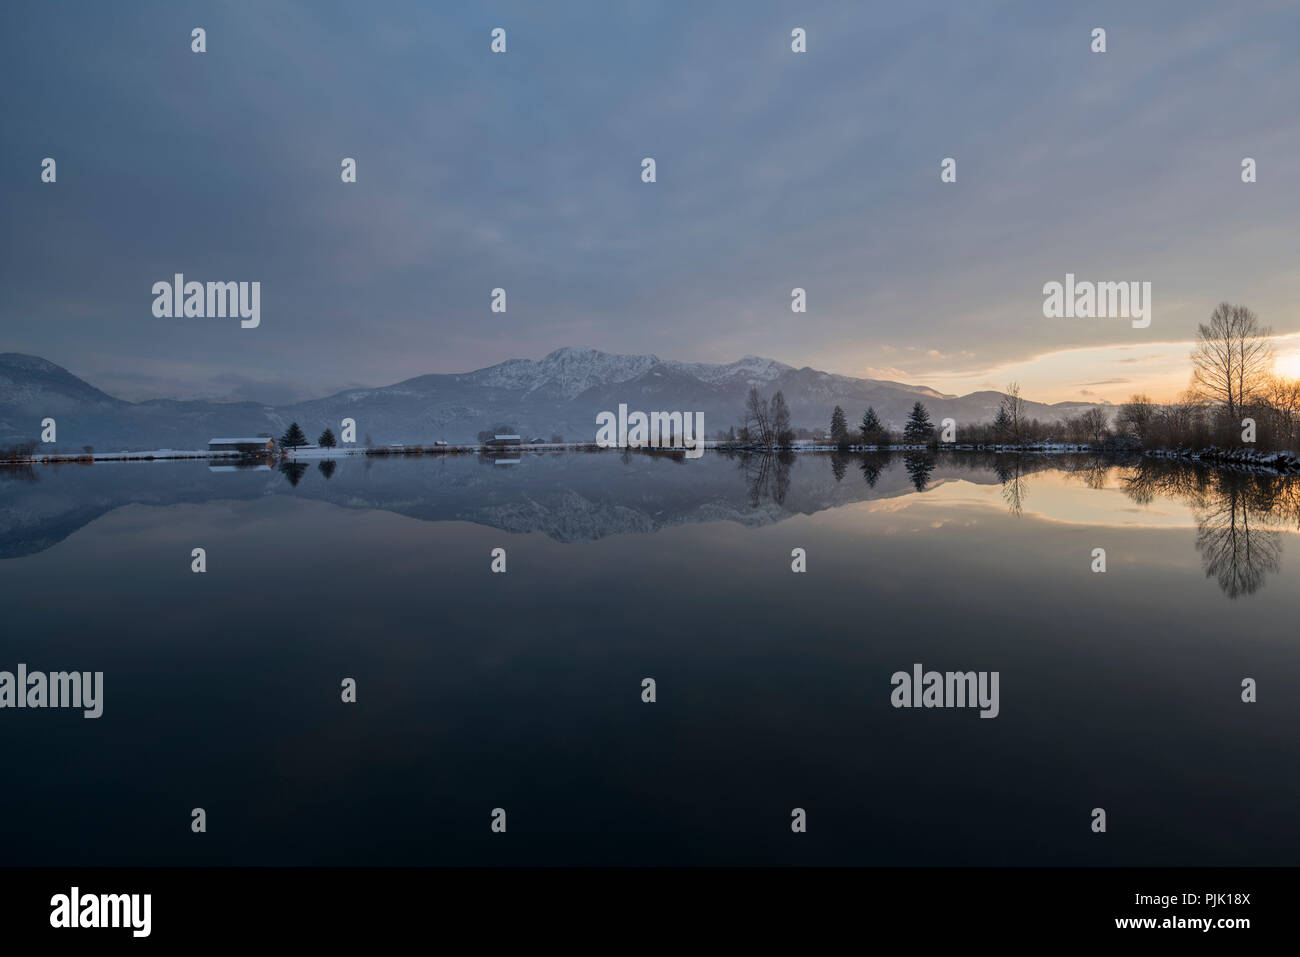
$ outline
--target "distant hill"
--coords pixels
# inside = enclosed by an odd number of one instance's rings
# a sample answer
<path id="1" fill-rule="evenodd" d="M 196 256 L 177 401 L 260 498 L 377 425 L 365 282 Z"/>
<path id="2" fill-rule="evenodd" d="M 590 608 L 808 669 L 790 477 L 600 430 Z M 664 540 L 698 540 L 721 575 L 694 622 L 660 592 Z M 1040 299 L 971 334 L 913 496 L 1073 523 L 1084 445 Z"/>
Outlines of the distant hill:
<path id="1" fill-rule="evenodd" d="M 750 356 L 728 364 L 685 363 L 647 355 L 617 355 L 584 348 L 561 348 L 538 360 L 514 359 L 468 373 L 423 375 L 381 388 L 348 390 L 322 398 L 280 406 L 251 402 L 153 400 L 133 403 L 110 396 L 46 359 L 12 353 L 0 354 L 0 445 L 39 437 L 41 419 L 54 416 L 58 425 L 58 448 L 71 451 L 90 444 L 100 451 L 167 448 L 202 449 L 212 436 L 280 434 L 291 421 L 298 421 L 312 440 L 327 424 L 337 432 L 344 416 L 356 419 L 359 441 L 368 435 L 377 443 L 471 442 L 479 431 L 504 423 L 526 436 L 562 435 L 571 442 L 594 438 L 596 414 L 627 403 L 629 410 L 703 412 L 707 435 L 739 423 L 747 390 L 755 384 L 766 394 L 783 391 L 796 427 L 826 429 L 834 406 L 844 407 L 852 426 L 870 404 L 888 426 L 900 429 L 915 400 L 923 401 L 935 421 L 951 416 L 960 424 L 991 421 L 1004 394 L 988 390 L 963 396 L 945 395 L 927 387 L 838 375 Z M 1026 415 L 1053 422 L 1092 408 L 1093 404 L 1069 402 L 1050 405 L 1030 401 L 1026 403 Z"/>

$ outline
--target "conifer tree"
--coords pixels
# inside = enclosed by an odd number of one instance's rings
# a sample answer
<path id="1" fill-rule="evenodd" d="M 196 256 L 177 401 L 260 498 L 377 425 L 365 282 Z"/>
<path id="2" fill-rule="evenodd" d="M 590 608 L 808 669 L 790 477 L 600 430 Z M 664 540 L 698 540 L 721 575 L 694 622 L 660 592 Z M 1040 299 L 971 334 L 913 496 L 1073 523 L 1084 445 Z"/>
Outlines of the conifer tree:
<path id="1" fill-rule="evenodd" d="M 830 430 L 832 441 L 838 444 L 842 443 L 846 440 L 848 432 L 846 417 L 842 408 L 837 405 L 833 411 Z"/>
<path id="2" fill-rule="evenodd" d="M 871 445 L 882 445 L 888 443 L 888 436 L 878 416 L 873 407 L 868 407 L 863 417 L 860 428 L 863 438 L 863 443 Z"/>
<path id="3" fill-rule="evenodd" d="M 296 448 L 306 446 L 308 443 L 307 438 L 299 425 L 295 420 L 288 428 L 280 440 L 280 445 L 285 448 Z"/>
<path id="4" fill-rule="evenodd" d="M 777 390 L 771 401 L 770 408 L 773 437 L 776 445 L 780 447 L 788 447 L 793 440 L 794 433 L 791 424 L 790 413 L 782 392 Z"/>
<path id="5" fill-rule="evenodd" d="M 1012 429 L 1011 418 L 1005 405 L 1000 405 L 996 416 L 993 423 L 993 428 L 996 435 L 1000 438 L 1004 438 L 1010 435 Z"/>
<path id="6" fill-rule="evenodd" d="M 928 411 L 918 399 L 914 405 L 904 429 L 904 436 L 909 444 L 927 444 L 933 440 L 935 428 L 931 422 Z"/>

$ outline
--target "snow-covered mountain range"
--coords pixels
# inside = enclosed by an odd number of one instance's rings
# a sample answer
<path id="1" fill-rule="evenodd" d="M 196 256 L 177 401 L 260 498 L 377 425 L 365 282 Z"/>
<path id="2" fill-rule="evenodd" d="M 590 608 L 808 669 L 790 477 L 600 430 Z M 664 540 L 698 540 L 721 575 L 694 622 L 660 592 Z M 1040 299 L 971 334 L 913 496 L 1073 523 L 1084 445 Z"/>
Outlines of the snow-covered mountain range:
<path id="1" fill-rule="evenodd" d="M 752 356 L 727 364 L 687 363 L 646 355 L 618 355 L 585 348 L 560 348 L 538 360 L 514 359 L 464 374 L 429 374 L 374 389 L 351 389 L 321 398 L 285 405 L 244 402 L 157 400 L 130 403 L 102 392 L 56 364 L 40 358 L 13 353 L 0 354 L 0 445 L 38 437 L 43 418 L 56 418 L 58 449 L 75 450 L 90 445 L 100 451 L 169 448 L 204 448 L 209 438 L 226 435 L 280 434 L 291 421 L 298 421 L 312 440 L 328 425 L 337 432 L 343 417 L 356 419 L 359 441 L 368 436 L 376 443 L 472 442 L 479 431 L 505 425 L 526 436 L 563 435 L 567 441 L 589 441 L 594 437 L 596 414 L 626 403 L 631 410 L 703 412 L 707 436 L 740 422 L 747 390 L 754 384 L 767 396 L 782 390 L 796 427 L 826 429 L 834 406 L 844 407 L 851 425 L 872 405 L 885 423 L 899 429 L 915 401 L 923 401 L 935 421 L 950 416 L 961 424 L 991 421 L 1003 394 L 994 390 L 949 396 L 924 386 L 838 375 Z M 1069 402 L 1050 405 L 1029 401 L 1026 414 L 1049 422 L 1093 407 L 1089 404 Z"/>

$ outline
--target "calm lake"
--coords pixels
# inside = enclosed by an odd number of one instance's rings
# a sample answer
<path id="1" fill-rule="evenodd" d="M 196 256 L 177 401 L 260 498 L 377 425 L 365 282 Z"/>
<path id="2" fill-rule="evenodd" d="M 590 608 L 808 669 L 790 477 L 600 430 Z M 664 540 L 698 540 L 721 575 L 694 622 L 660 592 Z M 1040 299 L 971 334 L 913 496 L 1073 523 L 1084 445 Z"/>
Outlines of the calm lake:
<path id="1" fill-rule="evenodd" d="M 6 864 L 1300 864 L 1300 482 L 1142 460 L 1121 464 L 1071 456 L 801 454 L 786 461 L 709 453 L 699 460 L 609 453 L 522 454 L 514 465 L 468 455 L 301 462 L 290 470 L 230 470 L 199 461 L 0 469 L 0 669 L 103 671 L 103 717 L 87 721 L 77 709 L 0 709 L 0 861 Z M 1000 673 L 999 715 L 988 721 L 974 708 L 892 708 L 892 674 L 927 669 Z M 791 833 L 792 808 L 806 809 L 808 833 Z M 207 833 L 191 833 L 191 809 L 206 809 Z M 490 831 L 492 808 L 506 809 L 507 833 Z M 1258 681 L 1258 702 L 1242 703 L 1242 679 Z M 340 701 L 342 679 L 356 679 L 357 703 Z M 191 572 L 193 548 L 206 549 L 206 573 Z M 791 572 L 793 548 L 806 551 L 807 572 Z M 1106 833 L 1091 830 L 1093 808 L 1106 809 Z M 506 573 L 490 571 L 495 548 L 506 549 Z M 656 679 L 656 702 L 641 701 L 644 677 Z M 1106 573 L 1092 571 L 1096 548 L 1105 548 Z"/>

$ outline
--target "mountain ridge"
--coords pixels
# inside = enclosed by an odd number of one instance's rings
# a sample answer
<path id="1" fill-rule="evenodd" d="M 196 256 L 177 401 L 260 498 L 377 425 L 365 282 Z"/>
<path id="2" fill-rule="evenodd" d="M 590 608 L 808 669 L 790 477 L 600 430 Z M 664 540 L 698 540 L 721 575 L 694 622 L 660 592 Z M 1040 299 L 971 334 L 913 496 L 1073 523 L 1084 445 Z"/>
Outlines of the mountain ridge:
<path id="1" fill-rule="evenodd" d="M 780 389 L 786 397 L 795 427 L 825 429 L 835 404 L 844 407 L 852 425 L 871 404 L 886 424 L 899 429 L 914 401 L 924 402 L 936 420 L 950 416 L 961 424 L 990 421 L 1004 393 L 987 390 L 956 397 L 925 386 L 846 376 L 751 355 L 726 364 L 684 362 L 651 355 L 616 354 L 583 347 L 561 347 L 539 359 L 511 359 L 466 373 L 429 373 L 375 388 L 349 388 L 315 399 L 276 405 L 263 402 L 155 399 L 131 402 L 107 394 L 48 359 L 16 353 L 0 353 L 0 445 L 38 437 L 42 419 L 53 416 L 58 424 L 58 449 L 78 449 L 89 444 L 102 451 L 165 448 L 203 448 L 215 434 L 279 434 L 292 421 L 298 421 L 312 438 L 327 426 L 337 431 L 343 417 L 356 419 L 358 440 L 368 436 L 378 444 L 473 441 L 479 431 L 505 425 L 532 436 L 563 435 L 572 442 L 594 437 L 596 413 L 624 405 L 645 411 L 701 411 L 708 436 L 740 422 L 747 390 L 755 385 L 768 396 Z M 1027 403 L 1027 414 L 1050 422 L 1105 403 Z"/>

